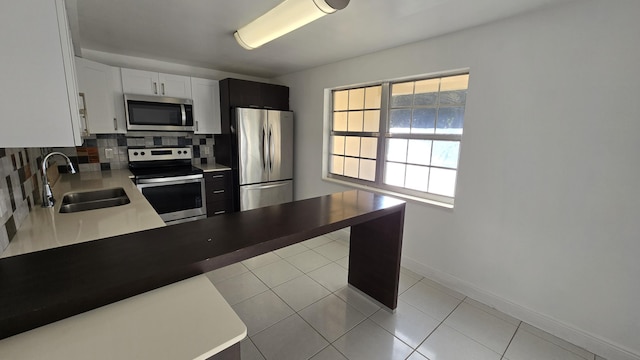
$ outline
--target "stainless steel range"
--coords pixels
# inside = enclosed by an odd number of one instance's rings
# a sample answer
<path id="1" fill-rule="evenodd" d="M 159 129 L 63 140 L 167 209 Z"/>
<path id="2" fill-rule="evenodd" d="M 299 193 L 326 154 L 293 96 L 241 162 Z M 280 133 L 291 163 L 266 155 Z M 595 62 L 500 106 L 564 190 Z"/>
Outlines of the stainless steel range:
<path id="1" fill-rule="evenodd" d="M 174 147 L 142 148 L 130 147 L 128 151 L 129 157 L 129 168 L 134 176 L 134 181 L 138 188 L 150 203 L 166 224 L 173 224 L 206 218 L 206 201 L 204 201 L 205 188 L 203 171 L 191 165 L 191 147 Z"/>

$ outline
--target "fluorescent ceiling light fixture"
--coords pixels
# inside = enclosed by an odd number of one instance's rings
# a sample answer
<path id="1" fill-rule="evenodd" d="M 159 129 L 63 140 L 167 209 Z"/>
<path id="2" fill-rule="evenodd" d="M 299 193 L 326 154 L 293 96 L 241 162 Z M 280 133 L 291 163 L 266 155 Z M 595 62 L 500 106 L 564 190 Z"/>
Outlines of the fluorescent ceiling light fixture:
<path id="1" fill-rule="evenodd" d="M 250 50 L 258 47 L 305 25 L 319 18 L 345 8 L 348 4 L 350 0 L 285 0 L 277 6 L 245 26 L 235 32 L 234 36 L 240 45 L 246 49 Z"/>

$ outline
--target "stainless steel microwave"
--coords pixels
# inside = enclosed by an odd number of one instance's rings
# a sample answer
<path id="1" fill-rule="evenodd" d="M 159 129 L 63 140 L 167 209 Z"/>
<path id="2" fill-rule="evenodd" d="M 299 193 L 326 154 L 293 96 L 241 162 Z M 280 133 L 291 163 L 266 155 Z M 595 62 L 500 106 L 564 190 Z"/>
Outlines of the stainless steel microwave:
<path id="1" fill-rule="evenodd" d="M 193 102 L 189 99 L 174 98 L 168 97 L 125 94 L 124 99 L 126 110 L 127 130 L 158 131 L 194 131 L 193 110 Z"/>

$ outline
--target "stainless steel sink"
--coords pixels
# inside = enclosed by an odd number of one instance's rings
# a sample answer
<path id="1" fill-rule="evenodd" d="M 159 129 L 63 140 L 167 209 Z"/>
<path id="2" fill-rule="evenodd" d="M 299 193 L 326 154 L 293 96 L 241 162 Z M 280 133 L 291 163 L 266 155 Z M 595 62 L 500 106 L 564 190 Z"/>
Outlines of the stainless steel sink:
<path id="1" fill-rule="evenodd" d="M 62 200 L 62 204 L 60 208 L 60 213 L 69 213 L 90 210 L 124 205 L 131 202 L 123 188 L 112 188 L 110 189 L 98 190 L 94 191 L 70 193 L 64 196 Z"/>

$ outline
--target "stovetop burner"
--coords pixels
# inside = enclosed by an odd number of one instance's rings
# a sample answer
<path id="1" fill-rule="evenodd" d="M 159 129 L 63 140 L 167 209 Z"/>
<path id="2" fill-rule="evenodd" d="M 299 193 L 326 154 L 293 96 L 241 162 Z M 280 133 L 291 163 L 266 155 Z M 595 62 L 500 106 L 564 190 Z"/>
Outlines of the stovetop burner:
<path id="1" fill-rule="evenodd" d="M 191 165 L 191 154 L 192 152 L 190 147 L 128 147 L 129 159 L 129 168 L 132 173 L 137 179 L 160 178 L 173 177 L 189 175 L 203 174 L 202 170 Z"/>

